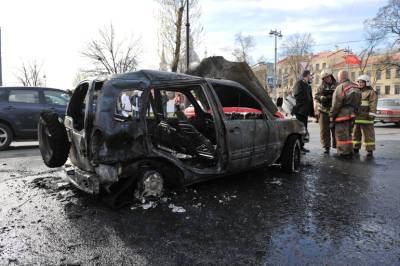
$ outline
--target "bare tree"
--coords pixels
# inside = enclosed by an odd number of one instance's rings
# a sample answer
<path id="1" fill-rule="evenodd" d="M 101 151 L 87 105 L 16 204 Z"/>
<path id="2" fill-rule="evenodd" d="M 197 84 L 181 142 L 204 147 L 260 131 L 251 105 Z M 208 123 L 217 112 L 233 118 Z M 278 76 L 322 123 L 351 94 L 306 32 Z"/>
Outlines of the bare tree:
<path id="1" fill-rule="evenodd" d="M 390 0 L 386 6 L 381 7 L 375 17 L 371 19 L 366 21 L 366 24 L 373 29 L 385 36 L 393 38 L 393 42 L 392 46 L 399 45 L 400 43 L 400 0 Z"/>
<path id="2" fill-rule="evenodd" d="M 249 35 L 245 36 L 240 32 L 235 35 L 235 44 L 236 46 L 233 51 L 232 54 L 238 62 L 244 62 L 250 64 L 250 63 L 252 59 L 250 55 L 250 52 L 254 49 L 256 44 L 253 36 Z"/>
<path id="3" fill-rule="evenodd" d="M 159 4 L 158 17 L 159 23 L 158 36 L 160 48 L 160 56 L 163 49 L 165 53 L 165 59 L 170 66 L 172 72 L 177 72 L 180 65 L 185 65 L 181 63 L 182 59 L 186 58 L 185 52 L 186 48 L 186 43 L 182 41 L 185 36 L 185 31 L 186 11 L 187 0 L 156 0 Z M 203 29 L 199 21 L 201 14 L 200 8 L 197 0 L 190 0 L 189 5 L 189 16 L 191 28 L 190 35 L 190 40 L 191 50 L 193 50 L 193 46 L 197 46 L 201 36 Z"/>
<path id="4" fill-rule="evenodd" d="M 45 75 L 43 71 L 42 70 L 42 66 L 38 65 L 36 61 L 33 61 L 33 62 L 26 64 L 24 62 L 16 75 L 17 80 L 24 86 L 44 86 L 45 84 Z"/>
<path id="5" fill-rule="evenodd" d="M 141 38 L 133 38 L 129 41 L 125 40 L 118 40 L 116 36 L 114 28 L 111 23 L 109 27 L 99 30 L 99 37 L 89 42 L 86 49 L 81 53 L 90 60 L 94 67 L 84 71 L 88 73 L 94 75 L 115 74 L 128 72 L 136 70 L 138 63 L 139 55 L 142 53 Z"/>
<path id="6" fill-rule="evenodd" d="M 310 63 L 311 59 L 311 55 L 312 47 L 315 42 L 310 33 L 306 33 L 304 34 L 296 34 L 290 35 L 286 38 L 281 47 L 282 51 L 282 56 L 286 58 L 287 65 L 289 66 L 290 71 L 294 76 L 299 77 L 302 71 L 308 67 Z"/>
<path id="7" fill-rule="evenodd" d="M 359 68 L 361 73 L 364 74 L 365 70 L 368 66 L 369 60 L 374 53 L 375 49 L 380 43 L 382 39 L 382 34 L 379 32 L 372 30 L 367 30 L 366 33 L 366 38 L 365 45 L 361 52 L 359 53 L 358 58 L 360 59 Z"/>

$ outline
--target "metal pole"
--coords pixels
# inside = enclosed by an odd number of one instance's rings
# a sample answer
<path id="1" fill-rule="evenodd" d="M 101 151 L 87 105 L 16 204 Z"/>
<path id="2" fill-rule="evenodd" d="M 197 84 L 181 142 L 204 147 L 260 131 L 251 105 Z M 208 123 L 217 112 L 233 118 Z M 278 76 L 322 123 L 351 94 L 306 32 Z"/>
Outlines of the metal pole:
<path id="1" fill-rule="evenodd" d="M 2 83 L 2 59 L 1 54 L 2 56 L 1 45 L 2 45 L 1 38 L 1 27 L 0 30 L 0 86 L 4 85 Z"/>
<path id="2" fill-rule="evenodd" d="M 189 39 L 190 30 L 189 15 L 189 0 L 187 0 L 187 6 L 186 10 L 187 12 L 186 29 L 186 66 L 187 68 L 185 69 L 189 70 L 190 58 Z"/>
<path id="3" fill-rule="evenodd" d="M 277 98 L 277 34 L 275 34 L 275 49 L 274 66 L 274 93 L 273 95 L 275 102 Z"/>

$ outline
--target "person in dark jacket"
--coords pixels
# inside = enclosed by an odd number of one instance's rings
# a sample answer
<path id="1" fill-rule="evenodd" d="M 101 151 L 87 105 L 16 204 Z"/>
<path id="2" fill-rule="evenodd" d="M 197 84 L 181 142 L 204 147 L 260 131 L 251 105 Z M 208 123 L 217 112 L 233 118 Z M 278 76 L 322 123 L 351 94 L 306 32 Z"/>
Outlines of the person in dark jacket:
<path id="1" fill-rule="evenodd" d="M 310 85 L 312 78 L 312 76 L 309 70 L 305 70 L 302 74 L 302 79 L 298 80 L 295 84 L 293 88 L 293 94 L 296 100 L 296 104 L 293 109 L 293 112 L 297 119 L 302 122 L 305 126 L 307 131 L 308 136 L 308 128 L 307 130 L 308 118 L 309 116 L 314 117 L 314 106 L 312 94 L 312 90 Z M 309 150 L 305 149 L 303 145 L 302 150 L 304 152 L 309 152 Z"/>

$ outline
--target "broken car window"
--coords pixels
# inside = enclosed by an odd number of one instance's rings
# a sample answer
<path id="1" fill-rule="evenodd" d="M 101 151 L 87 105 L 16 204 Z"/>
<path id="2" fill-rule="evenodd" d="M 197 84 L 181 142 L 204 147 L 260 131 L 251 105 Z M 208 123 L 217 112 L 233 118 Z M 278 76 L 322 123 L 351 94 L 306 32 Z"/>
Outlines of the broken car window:
<path id="1" fill-rule="evenodd" d="M 262 108 L 255 98 L 244 90 L 238 87 L 217 84 L 213 84 L 213 87 L 223 108 L 223 111 L 227 119 L 235 120 L 242 119 L 264 119 L 264 116 L 262 112 Z"/>
<path id="2" fill-rule="evenodd" d="M 140 108 L 140 101 L 142 93 L 142 90 L 134 89 L 130 90 L 126 90 L 122 91 L 118 97 L 117 102 L 116 110 L 116 114 L 121 115 L 127 118 L 130 117 L 134 119 L 138 119 L 139 118 Z"/>

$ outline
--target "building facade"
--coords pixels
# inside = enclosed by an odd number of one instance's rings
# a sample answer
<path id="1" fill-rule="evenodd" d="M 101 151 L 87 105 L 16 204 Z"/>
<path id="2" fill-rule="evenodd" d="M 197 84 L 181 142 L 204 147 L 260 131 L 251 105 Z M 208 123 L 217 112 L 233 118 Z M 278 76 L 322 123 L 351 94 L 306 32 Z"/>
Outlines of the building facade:
<path id="1" fill-rule="evenodd" d="M 371 82 L 373 87 L 380 97 L 391 97 L 400 96 L 400 68 L 396 66 L 386 66 L 382 64 L 385 55 L 375 55 L 370 57 L 367 64 L 364 69 L 357 65 L 351 65 L 347 64 L 345 59 L 349 54 L 345 49 L 339 49 L 332 51 L 321 52 L 299 61 L 302 70 L 309 69 L 314 75 L 312 86 L 314 94 L 317 88 L 321 85 L 322 81 L 320 75 L 323 70 L 328 68 L 332 70 L 336 79 L 339 71 L 344 70 L 348 71 L 351 81 L 355 82 L 358 76 L 365 74 L 371 77 Z M 293 87 L 296 81 L 300 78 L 300 74 L 294 74 L 287 58 L 280 60 L 277 64 L 277 78 L 278 96 L 285 96 L 291 93 Z M 263 84 L 266 84 L 265 79 L 266 74 L 261 74 L 260 66 L 256 66 L 252 69 Z M 400 53 L 391 55 L 391 62 L 400 63 Z M 271 72 L 267 75 L 273 76 L 273 64 L 270 63 Z"/>

